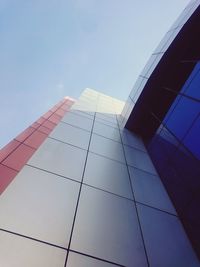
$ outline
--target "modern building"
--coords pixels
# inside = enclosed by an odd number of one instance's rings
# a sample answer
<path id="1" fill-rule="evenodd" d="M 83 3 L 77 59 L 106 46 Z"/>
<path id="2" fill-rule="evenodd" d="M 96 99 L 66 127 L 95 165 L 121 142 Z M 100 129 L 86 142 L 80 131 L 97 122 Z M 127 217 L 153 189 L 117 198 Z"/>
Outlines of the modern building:
<path id="1" fill-rule="evenodd" d="M 200 247 L 200 217 L 198 210 L 200 203 L 200 145 L 199 141 L 200 131 L 200 26 L 200 1 L 191 1 L 156 49 L 137 81 L 126 103 L 90 89 L 85 89 L 77 101 L 67 97 L 56 105 L 0 151 L 0 267 L 113 267 L 117 266 L 130 267 L 199 267 Z"/>
<path id="2" fill-rule="evenodd" d="M 123 123 L 129 130 L 133 131 L 141 136 L 151 157 L 172 201 L 188 235 L 197 253 L 200 258 L 200 215 L 198 211 L 200 203 L 200 94 L 200 26 L 200 1 L 191 1 L 178 19 L 167 33 L 157 48 L 153 53 L 149 61 L 142 72 L 130 95 L 123 113 Z"/>

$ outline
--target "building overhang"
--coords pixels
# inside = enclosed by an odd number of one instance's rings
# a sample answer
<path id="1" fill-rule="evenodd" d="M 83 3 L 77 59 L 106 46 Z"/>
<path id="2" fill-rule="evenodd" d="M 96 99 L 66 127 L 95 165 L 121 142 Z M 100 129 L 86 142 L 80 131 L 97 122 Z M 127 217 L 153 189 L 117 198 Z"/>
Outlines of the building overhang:
<path id="1" fill-rule="evenodd" d="M 195 10 L 189 10 L 190 13 L 183 25 L 174 28 L 170 31 L 177 33 L 168 47 L 165 52 L 160 51 L 161 57 L 151 74 L 147 80 L 138 99 L 135 103 L 131 95 L 133 95 L 134 88 L 129 98 L 132 102 L 132 107 L 124 123 L 125 127 L 134 132 L 141 135 L 146 140 L 152 137 L 155 132 L 156 131 L 172 103 L 181 89 L 200 57 L 200 6 L 197 6 Z M 159 51 L 157 54 L 159 56 Z M 156 54 L 154 53 L 152 57 Z"/>

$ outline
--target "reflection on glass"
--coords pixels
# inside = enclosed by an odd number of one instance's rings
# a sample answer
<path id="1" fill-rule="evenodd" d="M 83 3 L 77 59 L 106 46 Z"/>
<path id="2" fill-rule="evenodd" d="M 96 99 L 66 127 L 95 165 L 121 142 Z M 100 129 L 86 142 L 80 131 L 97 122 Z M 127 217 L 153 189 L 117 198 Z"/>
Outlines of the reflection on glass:
<path id="1" fill-rule="evenodd" d="M 166 123 L 167 128 L 179 139 L 182 139 L 188 130 L 191 126 L 197 115 L 199 114 L 200 110 L 200 103 L 196 102 L 193 101 L 183 96 L 182 96 L 172 112 Z M 164 118 L 164 122 L 165 124 L 165 120 Z"/>
<path id="2" fill-rule="evenodd" d="M 188 133 L 183 141 L 184 145 L 190 149 L 196 157 L 200 160 L 200 117 L 198 117 L 194 124 Z"/>
<path id="3" fill-rule="evenodd" d="M 162 122 L 161 125 L 148 144 L 147 148 L 167 190 L 173 202 L 190 238 L 198 253 L 200 254 L 200 232 L 196 226 L 200 224 L 200 215 L 198 211 L 200 200 L 200 118 L 200 62 L 195 67 L 182 88 L 179 95 L 175 99 L 168 112 Z"/>
<path id="4" fill-rule="evenodd" d="M 198 99 L 200 102 L 200 88 L 199 90 L 200 84 L 200 62 L 198 63 L 197 63 L 194 69 L 184 85 L 181 91 L 183 93 L 194 98 Z"/>

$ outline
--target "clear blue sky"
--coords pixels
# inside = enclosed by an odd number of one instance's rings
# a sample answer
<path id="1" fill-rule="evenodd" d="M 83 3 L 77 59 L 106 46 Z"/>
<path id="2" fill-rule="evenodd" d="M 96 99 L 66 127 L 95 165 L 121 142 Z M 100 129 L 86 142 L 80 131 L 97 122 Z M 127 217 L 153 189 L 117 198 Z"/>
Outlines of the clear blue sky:
<path id="1" fill-rule="evenodd" d="M 85 87 L 89 87 L 122 100 L 126 99 L 138 75 L 152 52 L 162 37 L 188 2 L 189 0 L 107 0 L 0 0 L 0 102 L 1 119 L 0 148 L 18 134 L 63 97 L 67 95 L 77 98 Z"/>

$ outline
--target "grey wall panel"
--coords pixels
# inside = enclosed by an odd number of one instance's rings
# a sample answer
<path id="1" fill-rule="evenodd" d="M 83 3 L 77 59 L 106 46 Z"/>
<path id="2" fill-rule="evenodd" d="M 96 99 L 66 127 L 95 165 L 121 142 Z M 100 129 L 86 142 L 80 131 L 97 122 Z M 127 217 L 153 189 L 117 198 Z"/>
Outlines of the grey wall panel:
<path id="1" fill-rule="evenodd" d="M 55 247 L 51 246 L 35 241 L 15 235 L 0 231 L 0 266 L 5 267 L 26 267 L 24 266 L 33 267 L 63 267 L 64 265 L 66 255 L 66 251 Z"/>
<path id="2" fill-rule="evenodd" d="M 111 127 L 97 121 L 95 121 L 93 131 L 95 133 L 111 139 L 115 141 L 121 142 L 119 131 L 118 129 Z"/>
<path id="3" fill-rule="evenodd" d="M 83 186 L 74 230 L 71 247 L 75 250 L 104 259 L 129 267 L 135 266 L 140 267 L 146 267 L 147 265 L 145 254 L 134 205 L 132 201 L 98 190 Z"/>
<path id="4" fill-rule="evenodd" d="M 170 213 L 176 214 L 176 212 L 162 183 L 159 177 L 132 167 L 129 167 L 129 168 L 134 194 L 136 201 L 140 202 L 159 209 L 166 211 Z"/>
<path id="5" fill-rule="evenodd" d="M 177 266 L 186 267 L 190 266 L 195 267 L 199 267 L 200 264 L 195 254 L 179 220 L 176 216 L 170 215 L 164 212 L 160 211 L 138 204 L 139 216 L 142 228 L 145 243 L 150 264 L 152 266 L 179 267 Z"/>
<path id="6" fill-rule="evenodd" d="M 67 123 L 73 126 L 79 127 L 88 131 L 91 131 L 93 121 L 93 117 L 89 115 L 89 117 L 87 114 L 79 113 L 68 112 L 62 119 L 62 121 Z M 82 115 L 77 115 L 80 114 Z"/>
<path id="7" fill-rule="evenodd" d="M 98 155 L 92 154 L 94 153 L 89 153 L 83 182 L 88 184 L 119 195 L 132 199 L 132 193 L 128 174 L 127 167 L 126 165 L 117 162 Z"/>
<path id="8" fill-rule="evenodd" d="M 1 197 L 0 206 L 0 211 L 1 217 L 0 224 L 0 228 L 6 229 L 20 234 L 28 236 L 60 246 L 67 247 L 71 231 L 79 189 L 80 184 L 46 172 L 27 166 L 25 166 L 21 172 L 17 176 L 11 185 L 7 189 Z"/>
<path id="9" fill-rule="evenodd" d="M 125 163 L 124 154 L 122 146 L 120 143 L 116 142 L 100 136 L 93 134 L 92 137 L 90 147 L 90 151 L 107 157 L 113 159 L 117 160 L 123 163 Z"/>
<path id="10" fill-rule="evenodd" d="M 149 172 L 153 174 L 157 174 L 156 170 L 148 154 L 140 150 L 136 149 L 133 148 L 125 145 L 124 147 L 125 151 L 125 153 L 128 165 L 138 168 L 145 171 Z"/>
<path id="11" fill-rule="evenodd" d="M 76 253 L 70 252 L 69 255 L 67 263 L 67 267 L 116 267 L 117 265 L 112 264 L 99 260 Z"/>
<path id="12" fill-rule="evenodd" d="M 63 142 L 65 142 L 81 148 L 86 149 L 88 148 L 89 140 L 90 136 L 90 132 L 88 132 L 86 131 L 75 127 L 61 122 L 53 131 L 50 135 L 50 137 L 54 138 Z"/>
<path id="13" fill-rule="evenodd" d="M 40 146 L 40 147 L 35 153 L 32 158 L 28 162 L 28 164 L 32 165 L 45 170 L 64 176 L 73 179 L 80 181 L 81 180 L 84 166 L 86 157 L 86 151 L 63 143 L 49 138 Z"/>

